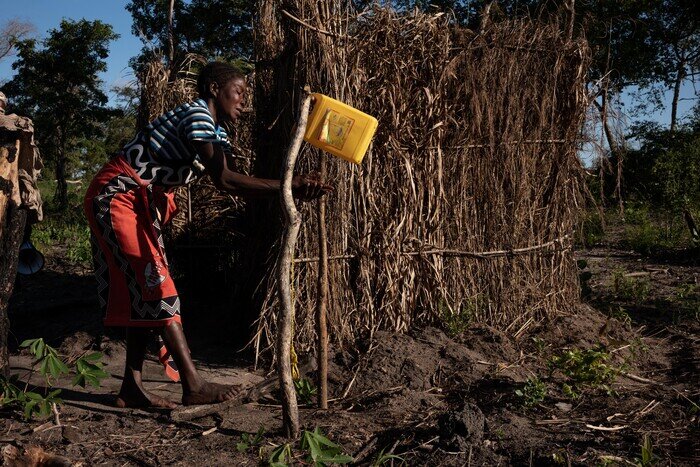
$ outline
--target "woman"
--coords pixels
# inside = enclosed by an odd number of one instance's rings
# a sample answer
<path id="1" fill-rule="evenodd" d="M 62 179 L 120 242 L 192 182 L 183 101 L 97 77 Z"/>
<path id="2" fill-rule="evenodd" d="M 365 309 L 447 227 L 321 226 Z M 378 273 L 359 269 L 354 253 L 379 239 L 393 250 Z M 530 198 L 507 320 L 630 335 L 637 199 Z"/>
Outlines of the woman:
<path id="1" fill-rule="evenodd" d="M 173 402 L 149 393 L 143 387 L 141 374 L 149 336 L 154 329 L 160 334 L 179 371 L 183 391 L 182 404 L 189 405 L 222 402 L 236 396 L 233 387 L 207 382 L 198 373 L 191 358 L 180 320 L 180 302 L 176 288 L 169 273 L 160 228 L 173 215 L 174 203 L 168 193 L 172 188 L 189 183 L 205 173 L 209 174 L 217 187 L 239 196 L 273 196 L 280 191 L 281 181 L 251 177 L 231 171 L 231 149 L 220 123 L 236 121 L 242 112 L 246 87 L 244 76 L 236 69 L 224 63 L 211 62 L 202 69 L 197 84 L 199 99 L 182 105 L 158 117 L 125 146 L 120 154 L 107 162 L 93 180 L 86 194 L 84 208 L 92 231 L 93 251 L 100 304 L 105 314 L 105 326 L 127 326 L 127 352 L 124 379 L 115 403 L 120 407 L 146 407 L 175 408 Z M 295 195 L 303 199 L 315 199 L 331 191 L 331 187 L 310 176 L 296 176 L 292 182 Z"/>

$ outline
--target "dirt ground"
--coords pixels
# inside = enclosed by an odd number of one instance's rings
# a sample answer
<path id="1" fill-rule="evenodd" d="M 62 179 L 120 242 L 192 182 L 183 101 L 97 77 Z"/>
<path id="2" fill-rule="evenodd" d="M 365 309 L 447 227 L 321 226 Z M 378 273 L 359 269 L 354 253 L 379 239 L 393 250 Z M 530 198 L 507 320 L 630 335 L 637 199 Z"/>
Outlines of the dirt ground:
<path id="1" fill-rule="evenodd" d="M 318 427 L 360 465 L 384 464 L 429 465 L 698 465 L 700 461 L 700 336 L 700 267 L 686 251 L 670 256 L 673 260 L 658 261 L 609 247 L 599 247 L 576 254 L 585 264 L 586 299 L 575 316 L 561 316 L 515 337 L 478 324 L 451 338 L 438 328 L 421 328 L 407 335 L 377 333 L 371 341 L 358 341 L 356 349 L 334 350 L 330 367 L 331 402 L 328 412 L 303 405 L 301 415 L 304 430 Z M 286 441 L 280 436 L 281 413 L 272 392 L 249 403 L 225 406 L 205 416 L 184 421 L 181 409 L 160 413 L 114 408 L 111 401 L 119 386 L 125 352 L 121 334 L 103 334 L 89 269 L 61 261 L 61 250 L 47 252 L 48 265 L 39 275 L 21 279 L 10 309 L 13 342 L 12 371 L 26 378 L 32 360 L 15 346 L 24 339 L 41 336 L 71 359 L 96 346 L 104 352 L 108 371 L 113 374 L 98 391 L 70 387 L 70 379 L 59 380 L 63 401 L 57 418 L 25 421 L 17 411 L 0 410 L 0 439 L 7 465 L 12 452 L 37 447 L 82 465 L 257 465 L 268 460 L 273 449 Z M 193 358 L 209 379 L 248 386 L 262 385 L 269 376 L 243 355 L 225 351 L 225 345 L 199 328 L 191 328 Z M 564 385 L 572 380 L 550 362 L 565 351 L 592 349 L 601 344 L 614 380 L 606 385 L 581 385 L 576 399 L 565 395 Z M 147 387 L 160 395 L 179 401 L 180 385 L 168 381 L 153 357 L 146 364 Z M 263 427 L 266 433 L 246 450 L 237 444 Z M 296 442 L 292 448 L 295 465 L 304 465 L 305 455 Z M 540 381 L 539 397 L 528 397 L 532 381 Z M 35 375 L 30 383 L 41 385 Z"/>

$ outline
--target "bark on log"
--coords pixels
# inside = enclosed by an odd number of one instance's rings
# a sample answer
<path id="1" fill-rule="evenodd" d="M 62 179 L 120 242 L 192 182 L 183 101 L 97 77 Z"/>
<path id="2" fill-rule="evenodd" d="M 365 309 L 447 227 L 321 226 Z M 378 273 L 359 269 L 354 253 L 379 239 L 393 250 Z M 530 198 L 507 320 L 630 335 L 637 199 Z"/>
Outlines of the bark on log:
<path id="1" fill-rule="evenodd" d="M 292 331 L 293 307 L 290 282 L 291 276 L 291 269 L 297 238 L 301 223 L 301 217 L 295 205 L 292 193 L 292 181 L 294 168 L 301 145 L 307 122 L 311 98 L 309 90 L 305 89 L 300 108 L 299 117 L 294 136 L 288 149 L 282 169 L 282 189 L 280 193 L 280 200 L 286 220 L 286 225 L 283 233 L 282 246 L 278 263 L 278 290 L 280 298 L 280 308 L 277 325 L 276 357 L 282 397 L 283 430 L 289 438 L 297 438 L 300 430 L 298 408 L 295 388 L 293 383 L 290 360 L 290 349 L 292 342 Z"/>
<path id="2" fill-rule="evenodd" d="M 4 233 L 0 241 L 0 374 L 7 377 L 9 370 L 8 337 L 9 328 L 8 309 L 9 300 L 13 291 L 17 269 L 17 264 L 19 249 L 22 240 L 27 214 L 26 210 L 19 208 L 10 201 L 5 212 L 0 213 L 0 221 L 5 225 Z"/>

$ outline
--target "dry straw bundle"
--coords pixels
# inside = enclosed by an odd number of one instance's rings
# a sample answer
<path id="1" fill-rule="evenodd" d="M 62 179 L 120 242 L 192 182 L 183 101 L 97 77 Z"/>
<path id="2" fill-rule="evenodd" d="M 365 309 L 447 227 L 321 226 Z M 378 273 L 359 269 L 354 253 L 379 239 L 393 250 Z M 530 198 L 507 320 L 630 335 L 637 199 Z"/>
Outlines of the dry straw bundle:
<path id="1" fill-rule="evenodd" d="M 576 155 L 587 102 L 583 86 L 590 55 L 584 40 L 572 40 L 556 21 L 510 20 L 485 25 L 479 33 L 453 28 L 447 15 L 401 14 L 380 7 L 357 14 L 341 1 L 319 3 L 306 0 L 295 0 L 296 10 L 277 11 L 271 2 L 261 2 L 258 30 L 271 49 L 285 47 L 294 52 L 294 66 L 278 66 L 274 80 L 281 83 L 281 73 L 287 73 L 292 91 L 308 83 L 312 89 L 340 99 L 378 118 L 380 126 L 372 148 L 361 167 L 329 159 L 328 175 L 338 190 L 328 201 L 327 225 L 330 268 L 329 324 L 332 336 L 341 340 L 379 329 L 406 331 L 412 324 L 471 320 L 490 324 L 518 336 L 538 320 L 571 310 L 580 292 L 570 241 L 582 197 L 582 171 Z M 294 285 L 296 293 L 296 337 L 298 345 L 309 348 L 314 341 L 318 244 L 315 210 L 306 207 L 298 247 Z M 257 325 L 256 348 L 262 350 L 273 341 L 275 320 L 274 284 L 268 284 L 270 292 Z M 316 170 L 323 155 L 306 146 L 298 165 L 302 171 Z M 288 92 L 275 87 L 277 98 L 293 99 Z"/>

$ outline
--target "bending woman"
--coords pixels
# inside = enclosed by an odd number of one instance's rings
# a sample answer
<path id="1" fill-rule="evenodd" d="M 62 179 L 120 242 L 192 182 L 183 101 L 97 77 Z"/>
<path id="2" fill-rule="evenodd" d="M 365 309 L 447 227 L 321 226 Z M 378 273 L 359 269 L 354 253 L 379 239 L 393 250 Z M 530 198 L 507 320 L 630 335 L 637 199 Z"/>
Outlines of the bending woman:
<path id="1" fill-rule="evenodd" d="M 197 82 L 199 97 L 194 102 L 183 104 L 155 119 L 99 171 L 88 188 L 84 204 L 93 239 L 93 253 L 100 305 L 105 315 L 104 326 L 127 326 L 127 352 L 124 379 L 115 404 L 121 407 L 176 407 L 173 402 L 146 392 L 142 383 L 142 369 L 149 337 L 154 330 L 160 335 L 179 372 L 183 392 L 182 403 L 188 405 L 222 402 L 235 396 L 235 388 L 205 381 L 199 374 L 192 361 L 180 320 L 180 300 L 168 268 L 160 226 L 167 222 L 174 212 L 171 189 L 191 182 L 204 174 L 209 174 L 217 187 L 239 196 L 273 196 L 280 191 L 280 180 L 260 179 L 233 172 L 231 147 L 220 122 L 235 122 L 242 113 L 246 88 L 244 76 L 236 69 L 224 63 L 211 62 L 202 69 Z M 295 195 L 303 199 L 315 199 L 333 189 L 310 176 L 296 176 L 293 181 Z"/>

